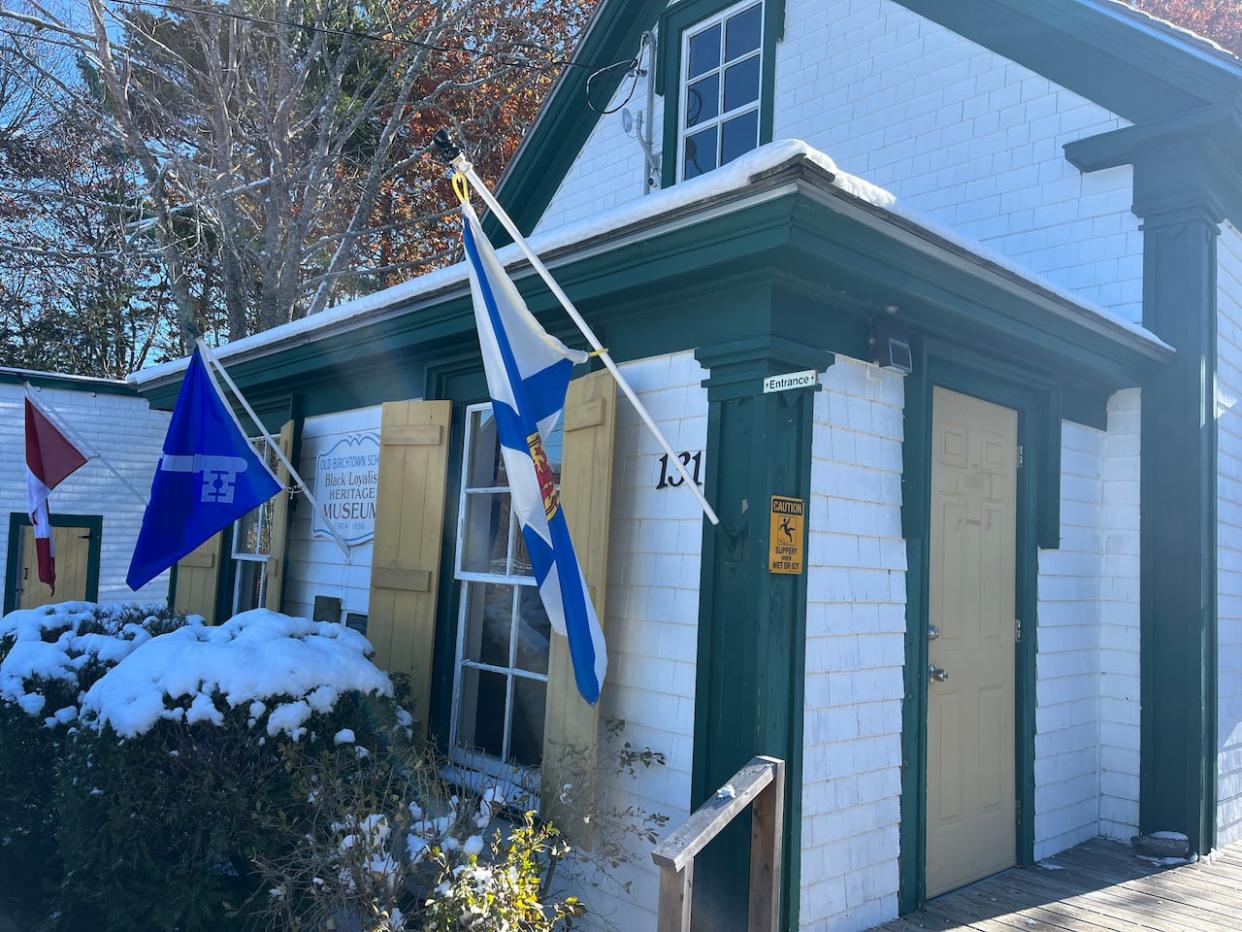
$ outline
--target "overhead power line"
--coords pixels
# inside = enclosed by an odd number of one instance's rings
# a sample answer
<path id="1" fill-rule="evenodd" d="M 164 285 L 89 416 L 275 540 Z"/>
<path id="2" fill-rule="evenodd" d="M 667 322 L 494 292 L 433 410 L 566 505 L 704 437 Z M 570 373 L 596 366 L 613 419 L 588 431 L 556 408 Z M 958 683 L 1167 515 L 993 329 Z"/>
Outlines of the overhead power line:
<path id="1" fill-rule="evenodd" d="M 285 20 L 262 17 L 221 8 L 198 8 L 154 0 L 109 0 L 115 4 L 139 8 L 153 8 L 185 15 L 206 15 L 270 26 L 282 27 L 368 41 L 419 48 L 438 53 L 471 55 L 477 58 L 492 58 L 503 64 L 540 70 L 555 68 L 579 68 L 599 72 L 612 70 L 625 65 L 637 66 L 637 58 L 608 64 L 602 66 L 565 59 L 536 60 L 487 49 L 476 49 L 463 46 L 449 46 L 351 29 L 312 25 Z M 531 43 L 528 48 L 539 47 Z"/>

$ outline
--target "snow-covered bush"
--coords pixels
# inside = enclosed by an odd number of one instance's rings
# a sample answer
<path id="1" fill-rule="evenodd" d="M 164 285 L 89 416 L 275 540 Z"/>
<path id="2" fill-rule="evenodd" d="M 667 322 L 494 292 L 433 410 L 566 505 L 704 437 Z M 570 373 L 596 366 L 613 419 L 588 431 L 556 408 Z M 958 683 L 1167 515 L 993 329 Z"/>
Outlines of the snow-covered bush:
<path id="1" fill-rule="evenodd" d="M 494 788 L 472 797 L 445 780 L 445 762 L 426 749 L 404 745 L 399 741 L 387 741 L 381 753 L 361 758 L 344 743 L 335 759 L 323 757 L 297 767 L 304 780 L 306 817 L 297 822 L 314 826 L 310 833 L 292 839 L 284 856 L 261 862 L 268 897 L 262 926 L 269 930 L 336 929 L 357 932 L 455 932 L 468 929 L 533 932 L 564 928 L 585 909 L 575 898 L 552 895 L 545 886 L 554 865 L 569 852 L 551 824 L 537 826 L 530 812 L 511 825 L 504 797 Z"/>
<path id="2" fill-rule="evenodd" d="M 31 900 L 60 876 L 55 836 L 54 775 L 67 736 L 77 717 L 80 700 L 85 691 L 136 647 L 187 622 L 161 604 L 128 603 L 111 605 L 70 602 L 13 612 L 0 619 L 0 871 L 0 882 L 5 890 Z"/>
<path id="3" fill-rule="evenodd" d="M 359 709 L 359 696 L 386 698 L 392 691 L 388 677 L 369 660 L 370 642 L 347 627 L 259 610 L 238 615 L 221 626 L 188 625 L 142 644 L 85 692 L 77 731 L 68 740 L 59 788 L 60 848 L 66 868 L 59 904 L 69 928 L 89 916 L 99 930 L 149 928 L 190 930 L 216 928 L 227 915 L 242 920 L 257 888 L 253 860 L 278 854 L 285 825 L 296 821 L 301 792 L 297 769 L 303 759 L 336 754 L 335 736 L 346 729 L 374 743 Z"/>
<path id="4" fill-rule="evenodd" d="M 38 840 L 49 853 L 45 872 L 59 877 L 53 928 L 107 930 L 231 928 L 251 911 L 258 884 L 253 859 L 276 854 L 298 809 L 301 779 L 296 769 L 302 759 L 338 753 L 337 736 L 353 735 L 353 761 L 362 759 L 356 747 L 378 746 L 367 722 L 394 717 L 392 710 L 362 716 L 363 702 L 384 705 L 393 691 L 388 677 L 367 658 L 372 649 L 364 637 L 342 626 L 258 611 L 243 614 L 216 628 L 146 607 L 111 608 L 75 603 L 8 615 L 0 624 L 0 730 L 4 749 L 0 787 L 7 799 L 14 789 L 10 736 L 23 736 L 40 760 L 19 762 L 40 786 L 40 821 L 27 825 L 24 837 Z"/>

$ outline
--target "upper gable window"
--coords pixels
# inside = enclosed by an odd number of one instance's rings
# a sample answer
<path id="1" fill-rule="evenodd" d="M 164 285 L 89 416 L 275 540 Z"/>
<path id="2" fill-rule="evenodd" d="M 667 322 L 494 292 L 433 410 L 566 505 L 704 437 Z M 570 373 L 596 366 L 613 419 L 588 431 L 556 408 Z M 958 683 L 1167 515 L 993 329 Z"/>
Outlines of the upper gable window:
<path id="1" fill-rule="evenodd" d="M 744 0 L 686 29 L 681 35 L 679 131 L 678 136 L 678 177 L 684 181 L 726 164 L 759 145 L 764 46 L 764 0 Z"/>

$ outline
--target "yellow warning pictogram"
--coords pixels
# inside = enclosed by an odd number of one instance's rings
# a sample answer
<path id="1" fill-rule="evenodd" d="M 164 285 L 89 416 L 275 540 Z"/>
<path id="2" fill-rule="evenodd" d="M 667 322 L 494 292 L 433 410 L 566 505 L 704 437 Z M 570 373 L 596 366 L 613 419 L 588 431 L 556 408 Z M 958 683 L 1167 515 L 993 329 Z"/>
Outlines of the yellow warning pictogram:
<path id="1" fill-rule="evenodd" d="M 796 575 L 803 573 L 805 537 L 805 503 L 802 499 L 775 495 L 771 499 L 769 551 L 769 571 L 774 574 Z"/>

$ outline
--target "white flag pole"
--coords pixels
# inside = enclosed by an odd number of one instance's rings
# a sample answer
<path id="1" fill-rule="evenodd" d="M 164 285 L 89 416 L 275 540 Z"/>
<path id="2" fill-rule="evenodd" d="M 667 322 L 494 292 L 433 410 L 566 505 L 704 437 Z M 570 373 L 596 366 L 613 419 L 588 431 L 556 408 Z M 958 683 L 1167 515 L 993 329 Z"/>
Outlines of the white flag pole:
<path id="1" fill-rule="evenodd" d="M 43 404 L 33 395 L 31 383 L 23 382 L 26 399 L 45 417 L 72 443 L 87 456 L 88 461 L 97 460 L 117 478 L 145 507 L 149 502 L 148 497 L 133 485 L 106 457 L 90 444 L 86 442 L 52 411 L 51 407 Z"/>
<path id="2" fill-rule="evenodd" d="M 526 240 L 463 154 L 458 153 L 451 161 L 453 168 L 467 179 L 560 303 L 604 364 L 664 451 L 683 479 L 683 485 L 691 491 L 710 523 L 714 525 L 719 524 L 719 519 L 680 459 L 588 324 L 538 256 L 529 246 Z"/>
<path id="3" fill-rule="evenodd" d="M 324 512 L 311 491 L 279 444 L 267 431 L 259 417 L 244 396 L 225 368 L 215 355 L 213 349 L 200 337 L 196 343 L 206 362 L 214 367 L 253 422 L 259 429 L 266 444 L 275 454 L 313 508 L 322 514 L 323 519 L 335 542 L 342 551 L 347 563 L 352 563 L 352 550 L 328 515 Z"/>

